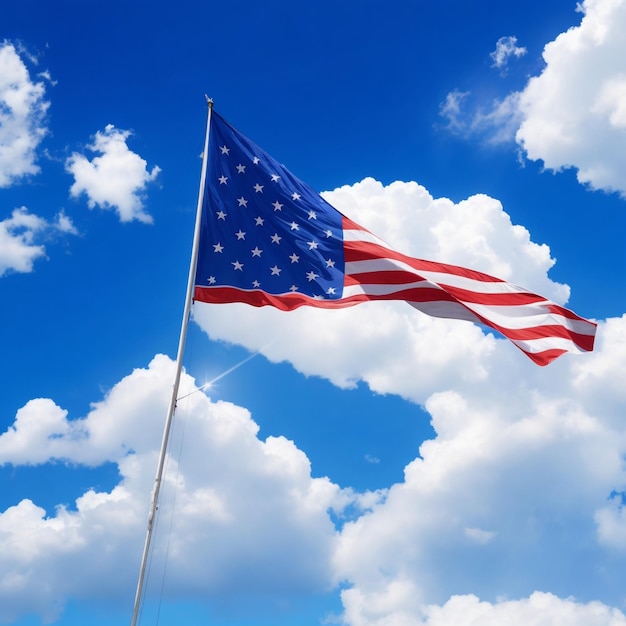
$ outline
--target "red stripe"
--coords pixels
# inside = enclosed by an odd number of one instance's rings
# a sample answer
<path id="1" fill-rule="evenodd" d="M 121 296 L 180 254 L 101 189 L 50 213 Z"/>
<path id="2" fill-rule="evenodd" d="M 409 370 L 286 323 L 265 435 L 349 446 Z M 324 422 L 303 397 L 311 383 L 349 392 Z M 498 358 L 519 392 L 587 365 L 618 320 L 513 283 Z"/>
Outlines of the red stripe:
<path id="1" fill-rule="evenodd" d="M 448 285 L 442 285 L 442 288 L 462 302 L 481 304 L 488 306 L 518 306 L 540 302 L 546 302 L 545 298 L 529 292 L 505 293 L 479 293 Z"/>
<path id="2" fill-rule="evenodd" d="M 303 306 L 312 306 L 317 308 L 334 309 L 349 307 L 371 299 L 367 295 L 362 295 L 334 300 L 320 300 L 298 293 L 274 295 L 258 290 L 247 291 L 232 287 L 211 287 L 195 286 L 194 300 L 207 303 L 243 303 L 258 307 L 271 306 L 284 311 L 291 311 Z"/>
<path id="3" fill-rule="evenodd" d="M 545 366 L 549 364 L 560 356 L 568 351 L 564 349 L 550 349 L 542 352 L 534 353 L 529 352 L 522 350 L 533 362 L 540 366 Z"/>
<path id="4" fill-rule="evenodd" d="M 567 318 L 573 320 L 581 321 L 591 325 L 594 329 L 598 327 L 596 323 L 579 316 L 572 311 L 554 303 L 548 302 L 546 305 L 546 307 L 550 312 Z"/>

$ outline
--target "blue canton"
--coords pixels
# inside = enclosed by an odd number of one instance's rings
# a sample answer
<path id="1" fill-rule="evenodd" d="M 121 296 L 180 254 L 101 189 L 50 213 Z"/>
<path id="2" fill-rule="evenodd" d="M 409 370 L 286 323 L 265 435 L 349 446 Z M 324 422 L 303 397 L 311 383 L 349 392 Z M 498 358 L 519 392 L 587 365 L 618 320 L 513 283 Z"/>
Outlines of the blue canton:
<path id="1" fill-rule="evenodd" d="M 240 134 L 213 111 L 209 140 L 208 166 L 201 227 L 201 239 L 195 285 L 209 287 L 229 286 L 245 290 L 261 290 L 274 296 L 295 292 L 319 299 L 338 299 L 342 296 L 344 269 L 343 238 L 341 214 L 315 192 L 252 142 Z"/>

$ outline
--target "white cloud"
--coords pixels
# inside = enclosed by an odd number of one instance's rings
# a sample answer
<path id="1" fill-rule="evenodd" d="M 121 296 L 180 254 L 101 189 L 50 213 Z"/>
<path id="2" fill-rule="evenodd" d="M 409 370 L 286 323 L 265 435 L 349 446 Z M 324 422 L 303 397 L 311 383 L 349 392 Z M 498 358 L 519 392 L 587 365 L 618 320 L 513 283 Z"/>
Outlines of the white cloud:
<path id="1" fill-rule="evenodd" d="M 195 319 L 212 337 L 243 345 L 253 352 L 259 350 L 272 361 L 288 360 L 302 373 L 325 376 L 341 387 L 362 379 L 377 393 L 397 393 L 420 403 L 437 387 L 443 375 L 449 385 L 468 384 L 487 377 L 495 362 L 494 354 L 519 357 L 517 350 L 466 322 L 429 318 L 403 303 L 374 302 L 338 311 L 325 311 L 305 308 L 289 313 L 266 308 L 260 310 L 242 305 L 196 306 Z M 445 198 L 434 199 L 425 188 L 415 183 L 395 182 L 385 187 L 373 179 L 366 180 L 322 195 L 345 214 L 381 237 L 395 248 L 412 256 L 470 267 L 514 282 L 561 303 L 567 300 L 570 288 L 548 279 L 547 272 L 554 263 L 547 246 L 534 243 L 525 227 L 513 224 L 498 200 L 479 194 L 457 204 Z"/>
<path id="2" fill-rule="evenodd" d="M 350 626 L 501 626 L 505 624 L 511 626 L 626 626 L 626 618 L 621 611 L 599 602 L 581 603 L 571 598 L 561 599 L 550 593 L 535 592 L 527 598 L 516 600 L 500 600 L 495 603 L 480 601 L 475 595 L 454 595 L 443 606 L 429 605 L 415 610 L 415 590 L 408 582 L 392 585 L 381 592 L 364 596 L 349 590 L 342 594 L 347 607 L 346 616 Z"/>
<path id="3" fill-rule="evenodd" d="M 466 536 L 477 543 L 481 544 L 485 544 L 491 541 L 495 537 L 496 533 L 478 528 L 465 528 L 464 532 Z"/>
<path id="4" fill-rule="evenodd" d="M 542 160 L 546 168 L 557 171 L 571 167 L 576 169 L 578 180 L 591 188 L 618 192 L 626 197 L 626 187 L 623 174 L 626 164 L 626 41 L 623 36 L 626 25 L 626 3 L 622 0 L 585 0 L 580 6 L 584 15 L 579 26 L 570 29 L 545 46 L 543 55 L 546 66 L 541 75 L 532 78 L 520 95 L 519 106 L 522 122 L 517 133 L 517 140 L 531 160 Z"/>
<path id="5" fill-rule="evenodd" d="M 623 614 L 609 606 L 622 606 L 623 594 L 620 581 L 626 555 L 625 471 L 626 437 L 623 432 L 623 408 L 626 392 L 616 386 L 626 362 L 625 318 L 600 324 L 600 341 L 592 364 L 570 358 L 536 376 L 517 376 L 509 363 L 500 365 L 508 371 L 501 379 L 494 375 L 465 389 L 434 392 L 426 402 L 437 437 L 422 444 L 419 457 L 406 467 L 404 481 L 391 487 L 383 503 L 343 528 L 336 557 L 337 578 L 353 585 L 342 593 L 348 623 L 353 626 L 424 624 L 590 624 L 612 625 L 626 623 Z M 612 364 L 619 367 L 599 394 L 590 393 L 590 369 L 599 380 Z M 455 618 L 454 610 L 466 604 L 467 616 Z M 549 591 L 563 598 L 576 597 L 578 601 L 560 599 L 549 594 L 535 594 L 536 590 Z M 504 604 L 498 597 L 529 598 Z M 449 600 L 456 593 L 464 597 Z"/>
<path id="6" fill-rule="evenodd" d="M 45 255 L 45 247 L 34 243 L 35 235 L 44 229 L 46 225 L 45 220 L 28 212 L 26 207 L 14 210 L 11 216 L 0 221 L 0 276 L 10 270 L 21 272 L 30 272 L 36 259 Z"/>
<path id="7" fill-rule="evenodd" d="M 44 246 L 34 243 L 36 235 L 46 228 L 46 223 L 43 219 L 28 212 L 26 208 L 22 207 L 14 210 L 11 216 L 0 221 L 0 276 L 4 275 L 7 271 L 28 272 L 32 271 L 34 260 L 46 255 Z"/>
<path id="8" fill-rule="evenodd" d="M 78 231 L 69 216 L 68 217 L 62 209 L 57 216 L 54 225 L 57 230 L 64 233 L 77 235 Z"/>
<path id="9" fill-rule="evenodd" d="M 56 216 L 55 221 L 51 223 L 43 218 L 29 212 L 24 206 L 13 211 L 10 217 L 0 220 L 0 277 L 9 271 L 22 272 L 31 272 L 35 261 L 40 258 L 45 257 L 46 252 L 42 241 L 49 232 L 58 231 L 67 234 L 77 234 L 77 231 L 69 217 L 62 211 Z"/>
<path id="10" fill-rule="evenodd" d="M 598 602 L 580 603 L 572 599 L 560 599 L 552 594 L 536 592 L 526 599 L 503 601 L 492 604 L 480 601 L 474 596 L 454 596 L 443 607 L 431 606 L 426 609 L 426 618 L 423 623 L 428 626 L 501 626 L 505 624 L 509 626 L 579 626 L 626 626 L 626 618 L 622 612 Z"/>
<path id="11" fill-rule="evenodd" d="M 416 588 L 418 597 L 441 602 L 454 593 L 473 593 L 491 602 L 501 595 L 523 597 L 538 589 L 618 603 L 622 594 L 610 581 L 617 579 L 624 563 L 603 547 L 623 541 L 625 520 L 616 501 L 609 520 L 606 503 L 613 490 L 623 488 L 626 478 L 621 459 L 626 451 L 626 439 L 614 416 L 603 412 L 603 405 L 587 404 L 577 393 L 568 375 L 555 386 L 555 378 L 544 372 L 544 379 L 481 382 L 461 393 L 451 391 L 434 393 L 425 403 L 438 437 L 421 445 L 421 455 L 405 468 L 405 482 L 392 486 L 385 500 L 372 513 L 344 526 L 336 563 L 341 579 L 351 581 L 359 597 L 368 597 L 370 593 L 409 579 Z M 501 397 L 487 397 L 496 384 L 502 387 Z M 476 575 L 476 563 L 481 563 L 480 575 Z M 567 568 L 576 566 L 576 572 L 570 575 Z M 624 392 L 614 399 L 624 401 Z"/>
<path id="12" fill-rule="evenodd" d="M 131 135 L 130 131 L 117 129 L 109 123 L 103 132 L 97 132 L 93 144 L 87 146 L 89 150 L 98 154 L 91 161 L 83 155 L 75 152 L 66 160 L 66 170 L 74 176 L 75 181 L 70 189 L 71 196 L 78 197 L 83 193 L 87 194 L 89 208 L 98 207 L 115 210 L 123 223 L 135 220 L 151 224 L 152 218 L 144 209 L 143 198 L 147 185 L 155 180 L 161 169 L 156 165 L 148 172 L 146 161 L 128 147 L 127 140 Z"/>
<path id="13" fill-rule="evenodd" d="M 247 411 L 228 402 L 214 402 L 198 391 L 180 402 L 170 450 L 179 450 L 181 434 L 185 432 L 185 452 L 178 458 L 169 458 L 159 517 L 169 522 L 173 505 L 177 508 L 170 537 L 157 533 L 152 570 L 158 572 L 168 548 L 167 593 L 196 595 L 200 598 L 228 596 L 242 591 L 280 595 L 317 593 L 330 587 L 330 560 L 337 533 L 327 511 L 359 504 L 359 498 L 324 478 L 312 478 L 308 458 L 284 437 L 257 438 L 258 428 Z M 121 481 L 109 492 L 88 491 L 79 496 L 71 509 L 61 506 L 50 516 L 34 502 L 24 499 L 0 513 L 0 622 L 35 612 L 45 619 L 56 619 L 68 597 L 83 597 L 93 601 L 128 602 L 134 589 L 147 518 L 147 509 L 161 437 L 154 416 L 165 416 L 175 363 L 157 355 L 147 369 L 138 369 L 114 386 L 104 399 L 94 404 L 86 418 L 71 419 L 50 399 L 33 399 L 19 411 L 12 427 L 0 436 L 0 464 L 43 464 L 59 458 L 70 464 L 95 465 L 108 461 L 118 464 Z M 195 389 L 195 381 L 183 373 L 181 396 Z M 362 499 L 371 507 L 379 498 Z"/>
<path id="14" fill-rule="evenodd" d="M 501 73 L 505 74 L 506 72 L 508 61 L 513 55 L 516 59 L 522 56 L 528 51 L 523 47 L 517 46 L 517 38 L 513 36 L 500 37 L 496 44 L 496 48 L 490 55 L 493 62 L 493 67 L 500 69 Z"/>
<path id="15" fill-rule="evenodd" d="M 0 188 L 9 186 L 24 176 L 39 173 L 39 168 L 36 164 L 36 149 L 46 134 L 45 118 L 49 104 L 45 99 L 45 90 L 43 82 L 33 82 L 26 66 L 13 45 L 6 41 L 0 44 Z"/>

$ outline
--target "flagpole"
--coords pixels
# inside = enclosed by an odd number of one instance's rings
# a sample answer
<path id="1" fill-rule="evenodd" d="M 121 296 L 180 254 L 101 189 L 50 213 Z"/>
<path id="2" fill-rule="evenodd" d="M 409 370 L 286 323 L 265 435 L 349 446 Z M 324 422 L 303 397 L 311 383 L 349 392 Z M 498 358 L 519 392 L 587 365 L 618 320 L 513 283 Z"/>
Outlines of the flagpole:
<path id="1" fill-rule="evenodd" d="M 200 237 L 200 226 L 202 214 L 208 157 L 208 147 L 213 101 L 207 97 L 208 111 L 200 181 L 191 257 L 185 302 L 177 355 L 174 383 L 163 433 L 161 446 L 157 469 L 151 497 L 151 502 L 144 548 L 142 556 L 134 604 L 131 626 L 136 626 L 141 603 L 145 575 L 150 548 L 155 517 L 158 506 L 159 495 L 167 452 L 167 448 L 177 399 L 182 369 L 182 363 L 193 297 L 195 278 Z"/>

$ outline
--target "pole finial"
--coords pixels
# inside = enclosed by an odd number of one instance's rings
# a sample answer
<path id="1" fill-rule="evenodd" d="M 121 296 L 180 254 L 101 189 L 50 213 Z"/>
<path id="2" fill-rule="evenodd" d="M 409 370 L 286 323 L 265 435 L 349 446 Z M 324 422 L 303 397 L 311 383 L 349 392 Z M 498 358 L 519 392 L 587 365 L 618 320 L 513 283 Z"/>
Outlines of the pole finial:
<path id="1" fill-rule="evenodd" d="M 211 110 L 213 107 L 213 99 L 209 97 L 205 94 L 205 96 L 207 103 L 208 106 Z"/>

